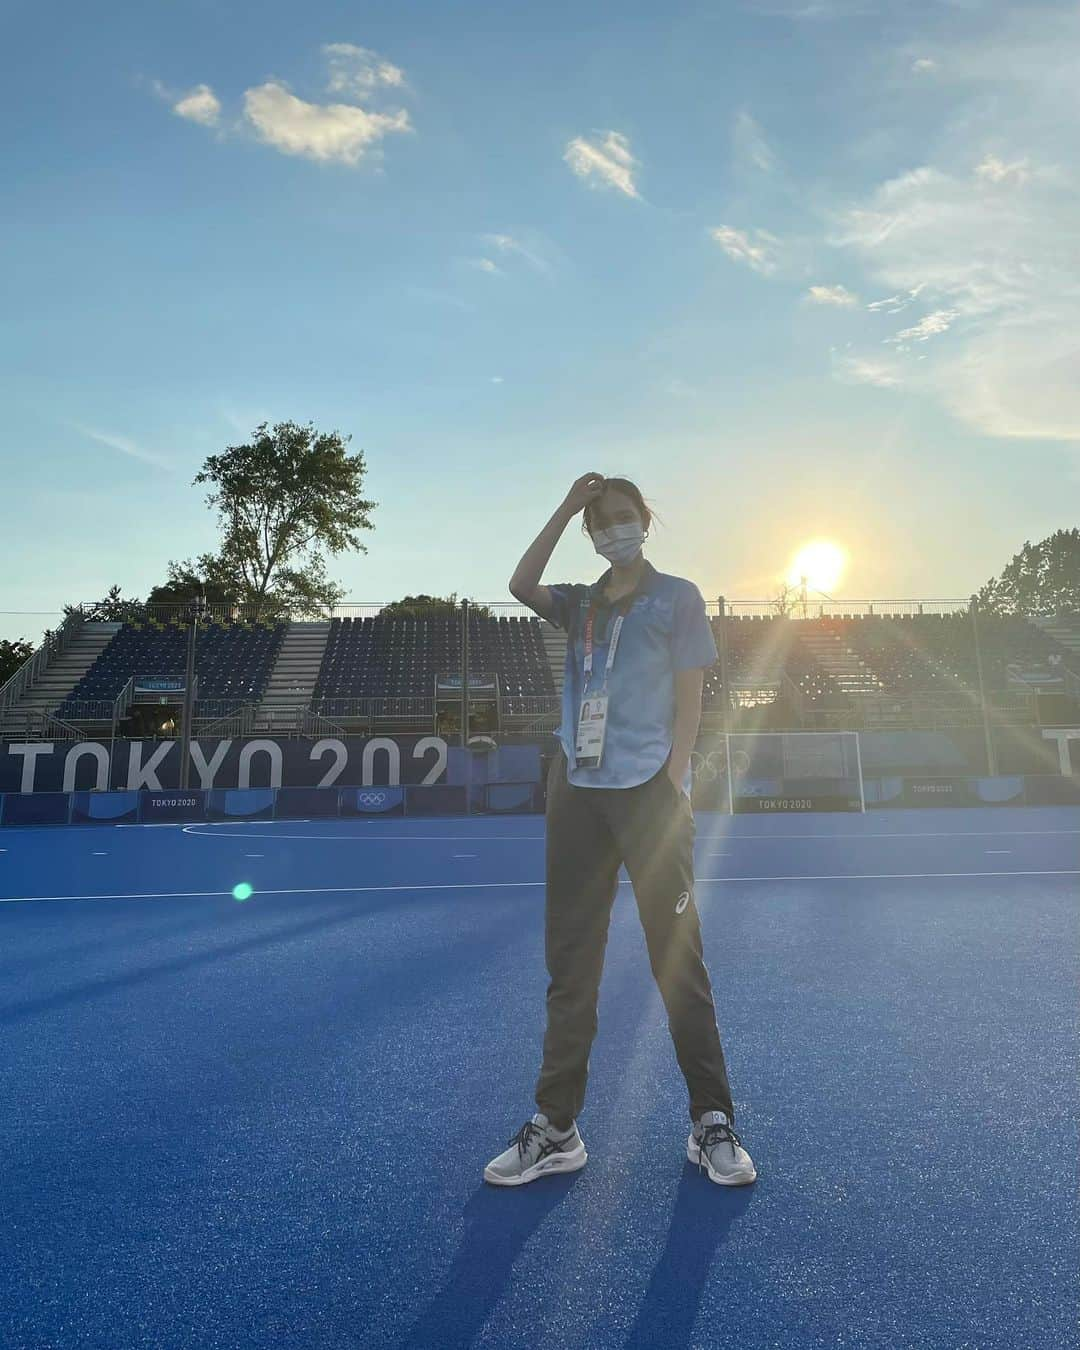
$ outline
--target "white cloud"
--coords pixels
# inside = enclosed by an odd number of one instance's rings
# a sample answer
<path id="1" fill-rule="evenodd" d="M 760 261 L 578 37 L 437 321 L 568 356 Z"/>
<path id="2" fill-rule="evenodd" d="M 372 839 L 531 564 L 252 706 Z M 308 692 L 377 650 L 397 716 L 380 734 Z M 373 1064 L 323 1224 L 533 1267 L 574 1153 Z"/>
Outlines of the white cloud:
<path id="1" fill-rule="evenodd" d="M 710 230 L 711 236 L 731 259 L 746 264 L 759 273 L 768 275 L 775 271 L 777 266 L 776 247 L 779 242 L 776 237 L 763 230 L 744 232 L 723 224 Z"/>
<path id="2" fill-rule="evenodd" d="M 492 384 L 500 384 L 504 383 L 504 377 L 500 376 L 494 376 L 489 378 Z"/>
<path id="3" fill-rule="evenodd" d="M 283 153 L 325 162 L 334 161 L 354 166 L 388 134 L 411 130 L 407 112 L 403 110 L 389 114 L 369 111 L 353 105 L 339 103 L 323 105 L 304 102 L 279 83 L 269 82 L 246 91 L 244 97 L 244 116 L 259 138 Z"/>
<path id="4" fill-rule="evenodd" d="M 872 312 L 884 311 L 889 314 L 899 313 L 911 306 L 924 288 L 926 283 L 921 283 L 914 288 L 901 295 L 897 294 L 880 300 L 868 303 L 867 309 Z"/>
<path id="5" fill-rule="evenodd" d="M 980 161 L 988 170 L 974 174 L 927 166 L 882 184 L 867 201 L 846 213 L 843 243 L 857 253 L 871 277 L 899 292 L 871 307 L 894 314 L 920 296 L 931 312 L 887 341 L 923 343 L 963 318 L 965 332 L 927 366 L 925 384 L 957 417 L 987 434 L 1080 441 L 1080 250 L 1080 200 L 1075 182 L 1061 172 L 1035 170 L 1027 157 L 1012 161 Z"/>
<path id="6" fill-rule="evenodd" d="M 852 307 L 858 303 L 858 297 L 842 285 L 827 286 L 823 285 L 812 285 L 806 294 L 810 300 L 817 304 L 839 307 Z"/>
<path id="7" fill-rule="evenodd" d="M 946 332 L 960 312 L 956 310 L 938 310 L 926 316 L 916 324 L 902 330 L 886 341 L 894 343 L 903 343 L 911 341 L 923 341 Z"/>
<path id="8" fill-rule="evenodd" d="M 825 21 L 861 16 L 873 12 L 876 7 L 874 0 L 757 0 L 749 6 L 759 14 L 795 19 Z"/>
<path id="9" fill-rule="evenodd" d="M 307 101 L 292 93 L 284 82 L 273 79 L 243 92 L 243 119 L 229 129 L 234 132 L 246 127 L 265 143 L 286 154 L 353 165 L 376 153 L 379 142 L 388 134 L 412 131 L 408 113 L 402 109 L 383 111 L 359 104 L 370 102 L 377 94 L 388 89 L 401 90 L 406 86 L 402 70 L 367 49 L 345 43 L 325 44 L 322 49 L 328 68 L 328 89 L 342 100 L 324 104 Z M 176 115 L 209 127 L 220 124 L 221 102 L 207 84 L 201 84 L 178 98 L 159 80 L 148 81 L 156 96 L 170 102 Z"/>
<path id="10" fill-rule="evenodd" d="M 1011 183 L 1021 186 L 1031 178 L 1031 171 L 1027 160 L 1023 159 L 1010 163 L 1006 163 L 990 153 L 976 166 L 975 173 L 977 177 L 994 184 Z"/>
<path id="11" fill-rule="evenodd" d="M 400 88 L 405 84 L 403 71 L 368 49 L 348 43 L 323 44 L 322 51 L 326 58 L 329 72 L 327 88 L 330 93 L 349 96 L 362 102 L 380 87 Z"/>
<path id="12" fill-rule="evenodd" d="M 552 271 L 551 265 L 533 246 L 529 246 L 517 237 L 504 233 L 487 233 L 481 236 L 485 243 L 502 254 L 519 256 L 536 270 L 548 274 Z"/>
<path id="13" fill-rule="evenodd" d="M 145 449 L 132 439 L 77 423 L 71 423 L 72 428 L 92 440 L 119 452 L 130 458 L 161 468 L 168 469 L 172 467 L 170 461 L 163 456 L 153 451 Z"/>
<path id="14" fill-rule="evenodd" d="M 478 258 L 469 258 L 465 260 L 468 265 L 476 269 L 489 274 L 496 274 L 500 272 L 498 265 L 491 259 L 484 257 Z"/>
<path id="15" fill-rule="evenodd" d="M 937 63 L 933 59 L 924 57 L 915 59 L 911 65 L 911 72 L 915 74 L 927 74 L 937 70 Z"/>
<path id="16" fill-rule="evenodd" d="M 732 133 L 732 138 L 736 156 L 742 161 L 764 172 L 770 172 L 775 166 L 775 156 L 759 124 L 747 111 L 742 110 L 736 115 Z"/>
<path id="17" fill-rule="evenodd" d="M 880 388 L 899 388 L 903 383 L 902 375 L 895 365 L 876 359 L 855 355 L 839 355 L 833 354 L 833 371 L 836 378 L 846 383 L 870 384 Z"/>
<path id="18" fill-rule="evenodd" d="M 837 241 L 860 260 L 869 278 L 897 303 L 918 288 L 926 317 L 896 334 L 892 342 L 906 380 L 935 397 L 961 421 L 989 436 L 1080 442 L 1080 194 L 1071 129 L 1080 115 L 1080 82 L 1075 78 L 1080 51 L 1080 12 L 1072 7 L 1004 12 L 978 39 L 958 41 L 941 54 L 941 93 L 954 101 L 941 115 L 939 138 L 923 166 L 883 183 L 853 207 L 842 209 Z M 927 338 L 956 324 L 947 344 L 928 343 Z M 898 304 L 881 300 L 878 307 L 894 311 Z M 916 343 L 904 358 L 903 346 Z"/>
<path id="19" fill-rule="evenodd" d="M 603 185 L 612 187 L 632 198 L 640 197 L 634 182 L 634 174 L 639 162 L 631 155 L 628 137 L 614 131 L 608 131 L 602 140 L 590 140 L 580 137 L 571 140 L 566 147 L 563 158 L 575 174 L 587 181 L 590 186 Z"/>
<path id="20" fill-rule="evenodd" d="M 173 111 L 182 118 L 207 126 L 215 126 L 220 119 L 221 104 L 207 84 L 200 84 L 183 96 L 173 104 Z"/>

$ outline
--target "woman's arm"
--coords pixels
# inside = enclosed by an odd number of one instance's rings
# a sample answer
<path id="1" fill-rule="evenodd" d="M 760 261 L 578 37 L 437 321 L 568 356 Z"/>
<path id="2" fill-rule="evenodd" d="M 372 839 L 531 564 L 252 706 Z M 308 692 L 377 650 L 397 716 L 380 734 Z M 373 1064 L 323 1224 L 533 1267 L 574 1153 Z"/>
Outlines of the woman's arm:
<path id="1" fill-rule="evenodd" d="M 546 619 L 552 619 L 553 609 L 550 589 L 540 584 L 540 579 L 558 541 L 569 522 L 603 491 L 603 477 L 595 473 L 587 473 L 575 481 L 566 497 L 522 557 L 509 583 L 509 588 L 514 597 Z"/>
<path id="2" fill-rule="evenodd" d="M 672 750 L 668 761 L 667 772 L 673 784 L 682 792 L 685 775 L 690 763 L 690 757 L 696 741 L 701 719 L 704 676 L 704 668 L 693 668 L 675 672 L 675 708 Z"/>

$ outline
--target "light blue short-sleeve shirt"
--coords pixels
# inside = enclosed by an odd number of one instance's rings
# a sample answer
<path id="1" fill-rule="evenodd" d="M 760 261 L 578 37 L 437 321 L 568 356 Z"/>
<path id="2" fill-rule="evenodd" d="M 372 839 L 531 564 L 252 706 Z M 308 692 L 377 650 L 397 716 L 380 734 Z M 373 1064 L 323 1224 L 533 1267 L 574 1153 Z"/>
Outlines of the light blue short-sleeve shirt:
<path id="1" fill-rule="evenodd" d="M 592 586 L 570 583 L 551 586 L 554 622 L 568 634 L 559 738 L 567 758 L 569 783 L 578 787 L 630 788 L 651 779 L 666 762 L 673 744 L 676 671 L 711 667 L 717 660 L 717 649 L 700 590 L 688 579 L 660 573 L 647 562 L 637 591 L 612 605 L 600 596 L 610 571 Z M 593 672 L 588 691 L 595 694 L 602 688 L 612 626 L 621 605 L 629 604 L 608 683 L 609 709 L 602 763 L 594 768 L 577 768 L 574 751 L 578 716 L 584 691 L 584 626 L 591 601 L 598 605 L 594 626 Z M 683 787 L 689 796 L 692 778 L 688 768 Z"/>

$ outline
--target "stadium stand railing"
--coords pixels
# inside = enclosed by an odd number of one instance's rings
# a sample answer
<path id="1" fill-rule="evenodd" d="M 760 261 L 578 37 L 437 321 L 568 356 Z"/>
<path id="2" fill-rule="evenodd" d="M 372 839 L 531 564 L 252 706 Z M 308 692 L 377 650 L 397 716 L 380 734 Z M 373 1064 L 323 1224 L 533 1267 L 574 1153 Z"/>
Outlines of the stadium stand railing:
<path id="1" fill-rule="evenodd" d="M 77 608 L 65 617 L 58 629 L 46 631 L 40 644 L 30 657 L 14 672 L 0 689 L 0 720 L 4 713 L 11 709 L 43 673 L 48 663 L 61 653 L 84 624 L 83 612 Z"/>
<path id="2" fill-rule="evenodd" d="M 722 659 L 705 676 L 702 724 L 707 731 L 747 728 L 831 730 L 1038 724 L 1046 715 L 1044 695 L 1055 694 L 1080 717 L 1080 620 L 1067 615 L 1060 623 L 978 614 L 963 600 L 810 601 L 784 605 L 720 600 L 705 602 Z M 290 706 L 288 679 L 283 697 L 270 706 L 262 699 L 287 625 L 247 623 L 225 607 L 213 607 L 199 632 L 196 659 L 198 690 L 192 729 L 202 735 L 461 734 L 462 677 L 467 674 L 469 732 L 546 737 L 558 726 L 564 635 L 517 602 L 429 605 L 341 604 L 327 616 L 329 631 L 309 695 Z M 0 713 L 9 712 L 6 726 L 32 738 L 77 738 L 115 728 L 121 736 L 134 707 L 134 677 L 182 674 L 187 638 L 183 607 L 152 606 L 133 613 L 62 702 L 18 721 L 18 702 L 83 621 L 77 610 L 0 691 Z M 149 735 L 176 735 L 175 718 Z"/>

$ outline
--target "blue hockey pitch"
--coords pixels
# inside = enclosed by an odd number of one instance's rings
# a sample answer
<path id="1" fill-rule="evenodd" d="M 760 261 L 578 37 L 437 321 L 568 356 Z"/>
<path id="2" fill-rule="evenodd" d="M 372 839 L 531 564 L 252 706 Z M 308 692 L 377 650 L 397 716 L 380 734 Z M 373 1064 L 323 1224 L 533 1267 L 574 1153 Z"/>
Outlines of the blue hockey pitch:
<path id="1" fill-rule="evenodd" d="M 759 1169 L 754 1186 L 722 1189 L 686 1162 L 687 1102 L 628 882 L 614 906 L 582 1132 L 590 1157 L 584 1171 L 511 1190 L 485 1186 L 481 1170 L 531 1113 L 544 1027 L 543 819 L 536 816 L 17 829 L 0 832 L 0 1135 L 2 1150 L 0 1345 L 15 1347 L 260 1347 L 711 1348 L 979 1350 L 1078 1346 L 1076 1254 L 1080 1249 L 1077 955 L 1080 900 L 1080 809 L 988 808 L 824 816 L 698 816 L 696 896 L 741 1137 Z"/>

